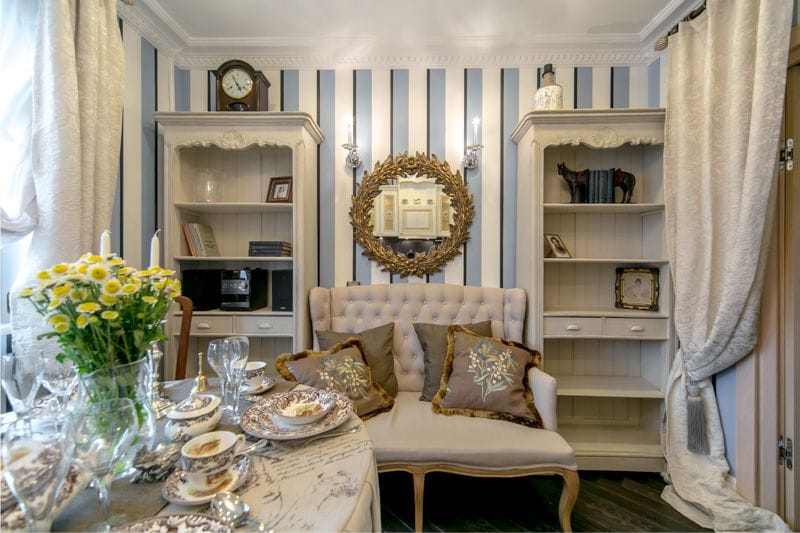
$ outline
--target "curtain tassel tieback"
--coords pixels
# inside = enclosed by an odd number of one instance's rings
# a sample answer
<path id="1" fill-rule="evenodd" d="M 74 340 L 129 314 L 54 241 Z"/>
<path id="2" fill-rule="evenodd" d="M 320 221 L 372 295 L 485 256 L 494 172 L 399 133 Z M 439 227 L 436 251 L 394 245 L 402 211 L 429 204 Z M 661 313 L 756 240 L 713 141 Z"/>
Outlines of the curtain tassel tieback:
<path id="1" fill-rule="evenodd" d="M 708 441 L 706 433 L 706 425 L 703 400 L 700 394 L 700 387 L 693 382 L 688 382 L 686 386 L 687 400 L 687 447 L 689 451 L 697 454 L 708 455 L 709 451 Z"/>

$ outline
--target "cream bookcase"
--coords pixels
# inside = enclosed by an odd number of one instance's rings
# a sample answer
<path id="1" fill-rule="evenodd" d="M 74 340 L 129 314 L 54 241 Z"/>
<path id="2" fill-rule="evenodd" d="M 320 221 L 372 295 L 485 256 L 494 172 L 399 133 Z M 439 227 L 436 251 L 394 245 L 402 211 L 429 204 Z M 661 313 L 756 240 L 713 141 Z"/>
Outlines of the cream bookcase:
<path id="1" fill-rule="evenodd" d="M 273 311 L 270 307 L 273 287 L 269 286 L 266 307 L 249 311 L 223 311 L 218 309 L 194 312 L 186 376 L 192 376 L 197 370 L 197 351 L 206 352 L 209 339 L 231 335 L 244 335 L 250 338 L 250 360 L 265 360 L 273 373 L 275 354 L 299 350 L 311 345 L 306 303 L 309 289 L 317 284 L 317 145 L 322 139 L 322 132 L 306 113 L 262 112 L 171 113 L 155 113 L 163 148 L 164 210 L 164 265 L 177 271 L 179 277 L 185 269 L 237 269 L 292 270 L 293 311 Z M 220 253 L 220 257 L 192 257 L 183 234 L 182 223 L 202 222 L 212 228 Z M 249 241 L 289 241 L 292 245 L 292 257 L 248 257 Z M 292 176 L 292 203 L 266 203 L 271 177 Z M 173 375 L 180 322 L 178 309 L 168 316 L 169 341 L 165 365 L 167 379 Z M 212 175 L 217 188 L 212 202 L 197 189 Z"/>
<path id="2" fill-rule="evenodd" d="M 539 111 L 526 114 L 511 136 L 518 145 L 517 250 L 516 266 L 517 284 L 530 294 L 526 329 L 526 340 L 543 353 L 545 370 L 558 379 L 559 432 L 574 446 L 581 469 L 658 471 L 663 467 L 660 434 L 665 382 L 674 345 L 671 278 L 665 238 L 665 217 L 662 181 L 664 110 L 624 110 Z M 568 185 L 556 170 L 559 162 L 573 170 L 620 168 L 635 175 L 636 183 L 631 203 L 571 204 Z M 658 312 L 615 308 L 616 268 L 640 266 L 659 268 Z M 559 234 L 573 258 L 545 258 L 543 234 Z M 615 189 L 616 202 L 621 202 L 622 191 Z"/>

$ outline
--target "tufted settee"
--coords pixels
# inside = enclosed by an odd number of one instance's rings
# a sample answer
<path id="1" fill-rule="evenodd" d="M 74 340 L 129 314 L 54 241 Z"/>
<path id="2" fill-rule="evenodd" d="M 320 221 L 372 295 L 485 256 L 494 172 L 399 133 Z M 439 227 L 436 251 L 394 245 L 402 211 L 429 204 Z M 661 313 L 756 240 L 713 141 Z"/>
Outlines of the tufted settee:
<path id="1" fill-rule="evenodd" d="M 415 507 L 415 529 L 421 532 L 425 474 L 435 471 L 485 477 L 512 477 L 532 475 L 559 475 L 565 481 L 559 505 L 559 517 L 563 531 L 570 531 L 570 513 L 578 495 L 579 481 L 573 449 L 556 431 L 556 382 L 553 378 L 535 367 L 529 373 L 535 404 L 544 424 L 544 429 L 535 429 L 500 420 L 434 414 L 430 403 L 419 400 L 424 378 L 424 358 L 421 346 L 413 327 L 413 323 L 462 324 L 491 320 L 493 336 L 521 342 L 526 308 L 526 293 L 520 289 L 501 289 L 439 284 L 408 284 L 404 283 L 333 288 L 313 288 L 310 293 L 310 314 L 314 331 L 327 330 L 356 333 L 391 322 L 395 324 L 393 341 L 394 367 L 399 389 L 393 409 L 368 420 L 366 426 L 373 441 L 379 471 L 406 471 L 413 475 Z M 319 345 L 315 334 L 315 349 Z"/>

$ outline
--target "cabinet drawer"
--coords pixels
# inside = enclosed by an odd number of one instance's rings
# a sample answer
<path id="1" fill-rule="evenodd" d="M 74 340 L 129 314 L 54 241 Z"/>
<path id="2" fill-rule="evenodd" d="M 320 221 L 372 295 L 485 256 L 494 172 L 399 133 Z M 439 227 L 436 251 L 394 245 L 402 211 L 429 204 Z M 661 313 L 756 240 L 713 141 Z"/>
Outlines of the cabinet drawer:
<path id="1" fill-rule="evenodd" d="M 595 336 L 603 334 L 603 318 L 573 317 L 544 317 L 544 335 L 549 336 L 586 336 L 588 335 Z"/>
<path id="2" fill-rule="evenodd" d="M 235 331 L 240 334 L 257 336 L 261 335 L 266 336 L 290 336 L 294 335 L 294 318 L 290 316 L 237 316 Z"/>
<path id="3" fill-rule="evenodd" d="M 192 317 L 191 330 L 191 335 L 225 335 L 233 333 L 233 317 L 229 316 L 211 316 L 201 315 Z M 180 320 L 177 320 L 177 327 L 180 328 Z"/>
<path id="4" fill-rule="evenodd" d="M 606 318 L 606 335 L 610 336 L 621 337 L 629 336 L 655 338 L 662 338 L 666 339 L 668 336 L 668 326 L 667 319 L 656 319 L 620 318 Z"/>

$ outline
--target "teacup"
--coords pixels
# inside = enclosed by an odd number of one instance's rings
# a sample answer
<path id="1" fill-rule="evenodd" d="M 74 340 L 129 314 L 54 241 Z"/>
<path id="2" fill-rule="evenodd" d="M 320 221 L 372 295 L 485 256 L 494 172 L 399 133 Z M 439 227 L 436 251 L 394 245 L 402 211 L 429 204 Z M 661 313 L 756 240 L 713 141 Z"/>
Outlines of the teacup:
<path id="1" fill-rule="evenodd" d="M 245 367 L 244 380 L 245 380 L 244 385 L 250 389 L 259 387 L 262 383 L 267 374 L 267 366 L 266 362 L 260 361 L 253 361 L 247 363 Z"/>
<path id="2" fill-rule="evenodd" d="M 229 471 L 233 465 L 238 452 L 244 444 L 246 438 L 241 434 L 237 434 L 227 431 L 215 431 L 192 438 L 181 449 L 181 463 L 184 474 L 184 478 L 189 485 L 197 489 L 205 491 L 212 490 L 221 485 L 225 480 Z"/>

